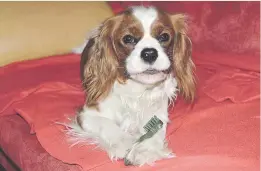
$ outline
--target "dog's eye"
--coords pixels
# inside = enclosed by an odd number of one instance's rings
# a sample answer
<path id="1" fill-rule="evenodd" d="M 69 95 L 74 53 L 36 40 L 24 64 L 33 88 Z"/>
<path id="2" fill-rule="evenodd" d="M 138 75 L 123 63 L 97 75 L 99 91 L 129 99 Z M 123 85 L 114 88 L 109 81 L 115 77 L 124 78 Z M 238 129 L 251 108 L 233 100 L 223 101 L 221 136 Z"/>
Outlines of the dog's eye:
<path id="1" fill-rule="evenodd" d="M 132 36 L 131 35 L 127 35 L 123 37 L 123 42 L 126 44 L 131 44 L 136 43 L 136 39 Z"/>
<path id="2" fill-rule="evenodd" d="M 170 37 L 169 35 L 170 34 L 164 33 L 159 36 L 158 37 L 158 41 L 160 42 L 164 42 L 168 41 Z"/>

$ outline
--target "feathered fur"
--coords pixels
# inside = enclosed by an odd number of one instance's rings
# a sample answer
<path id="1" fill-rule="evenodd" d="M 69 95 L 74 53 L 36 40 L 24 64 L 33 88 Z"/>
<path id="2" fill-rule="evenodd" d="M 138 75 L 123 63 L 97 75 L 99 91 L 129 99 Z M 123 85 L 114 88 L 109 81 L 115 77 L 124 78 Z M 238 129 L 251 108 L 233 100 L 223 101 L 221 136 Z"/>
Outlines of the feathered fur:
<path id="1" fill-rule="evenodd" d="M 194 65 L 191 59 L 191 42 L 186 33 L 186 20 L 184 15 L 180 14 L 170 16 L 152 7 L 134 7 L 107 20 L 89 37 L 81 57 L 81 75 L 84 89 L 86 93 L 86 101 L 83 108 L 71 122 L 66 126 L 68 129 L 68 135 L 74 140 L 74 144 L 83 143 L 95 144 L 100 148 L 106 151 L 111 159 L 120 159 L 125 158 L 135 165 L 150 164 L 157 160 L 165 158 L 174 157 L 169 149 L 165 140 L 166 132 L 166 128 L 169 121 L 168 114 L 168 107 L 170 103 L 173 104 L 177 94 L 177 88 L 185 99 L 193 100 L 195 95 L 195 84 L 193 72 Z M 137 144 L 135 142 L 144 132 L 143 126 L 155 115 L 163 122 L 163 128 L 156 133 L 152 138 L 148 139 L 141 143 Z M 156 58 L 149 63 L 144 58 L 141 54 L 149 48 L 152 49 Z M 165 34 L 162 40 L 158 38 Z"/>

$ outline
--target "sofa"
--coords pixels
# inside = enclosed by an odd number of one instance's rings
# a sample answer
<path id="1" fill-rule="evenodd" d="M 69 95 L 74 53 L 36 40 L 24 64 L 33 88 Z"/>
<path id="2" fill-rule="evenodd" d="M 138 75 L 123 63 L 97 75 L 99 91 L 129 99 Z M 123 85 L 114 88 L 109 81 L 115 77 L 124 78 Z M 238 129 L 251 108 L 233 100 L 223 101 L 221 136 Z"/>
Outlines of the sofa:
<path id="1" fill-rule="evenodd" d="M 0 164 L 8 171 L 16 170 L 31 171 L 43 171 L 48 170 L 67 171 L 129 170 L 151 171 L 155 170 L 160 171 L 171 170 L 188 171 L 193 170 L 208 171 L 256 171 L 260 170 L 260 42 L 260 2 L 171 2 L 149 1 L 143 2 L 111 1 L 109 2 L 0 2 L 0 109 Z M 118 13 L 132 5 L 153 5 L 171 14 L 178 13 L 186 13 L 189 17 L 189 35 L 193 44 L 192 58 L 196 65 L 197 87 L 197 96 L 195 102 L 191 104 L 178 97 L 174 104 L 169 107 L 169 116 L 171 120 L 167 130 L 167 139 L 169 147 L 177 154 L 175 158 L 158 161 L 152 166 L 137 167 L 124 165 L 123 160 L 112 162 L 104 152 L 90 145 L 71 147 L 61 126 L 55 123 L 64 121 L 69 117 L 74 115 L 76 110 L 84 101 L 84 96 L 81 86 L 79 70 L 80 55 L 72 53 L 72 49 L 82 44 L 88 32 L 108 17 Z"/>

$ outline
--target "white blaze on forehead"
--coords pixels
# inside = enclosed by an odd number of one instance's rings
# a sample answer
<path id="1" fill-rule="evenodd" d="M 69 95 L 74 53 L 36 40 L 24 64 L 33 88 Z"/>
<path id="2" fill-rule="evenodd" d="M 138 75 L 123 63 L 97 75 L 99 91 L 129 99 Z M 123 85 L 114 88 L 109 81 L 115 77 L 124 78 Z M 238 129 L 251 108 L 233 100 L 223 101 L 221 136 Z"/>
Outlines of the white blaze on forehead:
<path id="1" fill-rule="evenodd" d="M 152 7 L 144 7 L 140 6 L 142 7 L 133 7 L 132 10 L 132 14 L 135 19 L 139 22 L 143 28 L 144 35 L 143 36 L 138 42 L 130 54 L 127 58 L 126 63 L 126 69 L 129 74 L 130 74 L 131 78 L 135 80 L 144 84 L 153 84 L 163 80 L 166 78 L 166 74 L 160 72 L 157 74 L 149 75 L 143 74 L 143 72 L 149 69 L 154 69 L 159 71 L 163 71 L 169 68 L 171 63 L 168 57 L 163 48 L 156 38 L 151 35 L 152 25 L 157 19 L 158 17 L 158 13 L 156 9 Z M 156 50 L 157 50 L 158 56 L 156 60 L 153 64 L 149 64 L 144 61 L 141 56 L 141 52 L 146 48 L 152 48 Z"/>
<path id="2" fill-rule="evenodd" d="M 133 9 L 133 14 L 138 20 L 142 24 L 144 31 L 144 36 L 148 36 L 150 35 L 151 27 L 151 26 L 156 19 L 157 19 L 158 15 L 157 10 L 155 8 L 151 7 L 146 7 L 138 6 L 140 7 L 135 7 L 131 8 Z"/>

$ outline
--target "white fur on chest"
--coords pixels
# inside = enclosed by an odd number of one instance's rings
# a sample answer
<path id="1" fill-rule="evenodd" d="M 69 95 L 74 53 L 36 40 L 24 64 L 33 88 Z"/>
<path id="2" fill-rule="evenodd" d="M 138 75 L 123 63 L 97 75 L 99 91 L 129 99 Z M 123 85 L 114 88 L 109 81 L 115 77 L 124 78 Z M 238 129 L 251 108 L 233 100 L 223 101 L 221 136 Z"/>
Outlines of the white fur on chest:
<path id="1" fill-rule="evenodd" d="M 82 111 L 77 115 L 80 117 L 81 124 L 76 120 L 69 125 L 68 135 L 70 135 L 74 144 L 89 142 L 87 143 L 95 144 L 106 151 L 112 160 L 113 159 L 124 158 L 130 149 L 132 149 L 133 153 L 141 156 L 136 159 L 140 159 L 149 162 L 148 157 L 153 161 L 158 158 L 169 157 L 170 151 L 166 149 L 165 142 L 166 129 L 168 121 L 168 102 L 175 98 L 177 89 L 177 82 L 172 76 L 168 76 L 166 80 L 153 88 L 130 80 L 128 80 L 126 84 L 115 83 L 110 94 L 103 101 L 99 102 L 99 111 L 85 106 Z M 163 121 L 163 128 L 159 131 L 153 137 L 136 147 L 134 144 L 137 140 L 144 132 L 143 126 L 153 117 L 154 114 Z M 145 148 L 157 150 L 148 154 L 143 154 Z M 132 159 L 133 155 L 128 155 L 128 158 Z"/>
<path id="2" fill-rule="evenodd" d="M 131 134 L 139 134 L 143 131 L 143 127 L 149 119 L 155 115 L 159 118 L 165 123 L 169 122 L 168 121 L 168 111 L 167 113 L 168 104 L 168 100 L 176 96 L 176 88 L 177 84 L 175 79 L 170 76 L 162 83 L 155 87 L 151 88 L 147 86 L 137 83 L 129 79 L 126 84 L 120 84 L 116 81 L 111 93 L 105 100 L 100 103 L 99 108 L 100 110 L 99 115 L 106 118 L 110 119 L 116 123 L 122 130 Z"/>

